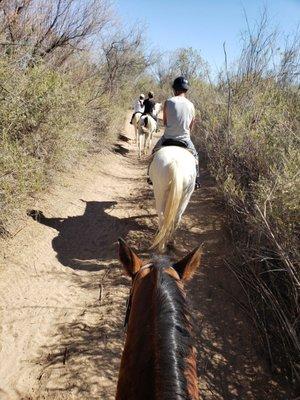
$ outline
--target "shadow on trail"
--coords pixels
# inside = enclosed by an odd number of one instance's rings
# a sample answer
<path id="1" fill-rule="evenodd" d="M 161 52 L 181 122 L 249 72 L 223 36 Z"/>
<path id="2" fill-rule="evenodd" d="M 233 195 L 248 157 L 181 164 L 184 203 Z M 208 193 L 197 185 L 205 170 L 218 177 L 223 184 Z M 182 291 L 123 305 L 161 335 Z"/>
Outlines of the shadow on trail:
<path id="1" fill-rule="evenodd" d="M 103 296 L 100 301 L 96 295 L 94 303 L 90 303 L 73 321 L 58 324 L 54 344 L 48 345 L 41 349 L 41 355 L 36 361 L 43 366 L 43 371 L 40 377 L 41 385 L 43 386 L 45 398 L 58 398 L 63 390 L 66 399 L 72 398 L 96 400 L 100 399 L 104 400 L 114 398 L 120 359 L 122 351 L 124 336 L 123 324 L 125 312 L 125 299 L 128 294 L 129 280 L 125 278 L 119 269 L 108 267 L 105 275 Z M 97 295 L 100 290 L 94 291 L 93 283 L 96 287 L 102 276 L 97 273 L 92 273 L 87 281 L 83 276 L 75 276 L 76 284 Z"/>
<path id="2" fill-rule="evenodd" d="M 41 211 L 35 210 L 31 210 L 26 213 L 38 222 L 44 225 L 55 229 L 59 232 L 52 242 L 52 247 L 57 254 L 57 258 L 62 265 L 78 270 L 94 271 L 98 271 L 104 268 L 101 264 L 116 259 L 116 244 L 118 237 L 126 237 L 130 231 L 141 231 L 147 229 L 142 222 L 142 217 L 149 217 L 149 214 L 125 218 L 119 218 L 110 214 L 117 205 L 117 201 L 107 201 L 103 202 L 87 201 L 84 214 L 79 216 L 72 216 L 65 218 L 53 217 L 55 218 L 47 218 Z"/>
<path id="3" fill-rule="evenodd" d="M 86 291 L 87 301 L 75 319 L 65 317 L 63 322 L 58 318 L 54 336 L 49 343 L 42 348 L 36 360 L 43 368 L 39 381 L 44 398 L 61 398 L 61 393 L 67 399 L 72 398 L 96 400 L 101 399 L 106 400 L 114 398 L 121 354 L 122 354 L 124 335 L 123 325 L 127 298 L 129 293 L 130 281 L 125 275 L 117 260 L 118 254 L 117 238 L 122 235 L 131 244 L 139 245 L 140 251 L 149 247 L 147 231 L 152 238 L 153 233 L 144 220 L 152 217 L 147 210 L 139 212 L 140 207 L 136 208 L 138 203 L 143 203 L 143 190 L 133 200 L 120 203 L 114 201 L 100 202 L 86 202 L 86 207 L 83 215 L 64 218 L 46 218 L 41 211 L 32 210 L 27 214 L 43 225 L 56 229 L 59 233 L 53 240 L 52 245 L 57 254 L 57 258 L 62 264 L 78 270 L 70 276 L 76 290 Z M 120 207 L 125 215 L 135 211 L 138 215 L 126 218 L 119 218 L 112 215 Z"/>
<path id="4" fill-rule="evenodd" d="M 126 156 L 129 152 L 129 150 L 120 144 L 118 143 L 116 144 L 114 144 L 113 150 L 114 152 L 123 156 Z"/>
<path id="5" fill-rule="evenodd" d="M 118 139 L 127 143 L 130 142 L 131 139 L 125 135 L 121 133 L 118 135 Z"/>

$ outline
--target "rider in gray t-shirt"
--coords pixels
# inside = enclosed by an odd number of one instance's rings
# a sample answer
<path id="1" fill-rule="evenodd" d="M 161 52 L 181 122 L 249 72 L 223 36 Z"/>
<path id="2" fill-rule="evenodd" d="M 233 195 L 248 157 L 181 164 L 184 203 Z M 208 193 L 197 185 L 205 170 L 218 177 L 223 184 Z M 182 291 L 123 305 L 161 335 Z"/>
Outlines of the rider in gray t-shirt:
<path id="1" fill-rule="evenodd" d="M 186 98 L 186 93 L 189 87 L 187 79 L 183 77 L 179 77 L 174 80 L 173 84 L 174 96 L 165 101 L 163 112 L 163 120 L 165 128 L 165 131 L 163 135 L 154 147 L 153 152 L 155 152 L 165 145 L 172 145 L 174 140 L 177 145 L 181 145 L 189 150 L 194 156 L 196 160 L 196 167 L 197 173 L 195 189 L 200 187 L 199 178 L 199 169 L 198 154 L 190 137 L 190 132 L 194 123 L 195 115 L 195 109 L 193 103 Z"/>

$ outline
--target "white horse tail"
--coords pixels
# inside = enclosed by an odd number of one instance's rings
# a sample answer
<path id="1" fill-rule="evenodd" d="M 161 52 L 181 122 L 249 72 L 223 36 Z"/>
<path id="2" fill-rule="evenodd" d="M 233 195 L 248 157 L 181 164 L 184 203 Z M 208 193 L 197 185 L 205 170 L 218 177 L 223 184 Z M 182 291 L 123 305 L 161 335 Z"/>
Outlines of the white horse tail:
<path id="1" fill-rule="evenodd" d="M 159 250 L 163 250 L 164 247 L 169 238 L 171 237 L 175 230 L 178 219 L 178 215 L 181 205 L 183 197 L 183 185 L 184 177 L 182 171 L 177 161 L 178 160 L 172 160 L 169 166 L 169 185 L 167 197 L 165 205 L 164 215 L 163 220 L 158 232 L 155 237 L 151 248 L 158 246 Z"/>

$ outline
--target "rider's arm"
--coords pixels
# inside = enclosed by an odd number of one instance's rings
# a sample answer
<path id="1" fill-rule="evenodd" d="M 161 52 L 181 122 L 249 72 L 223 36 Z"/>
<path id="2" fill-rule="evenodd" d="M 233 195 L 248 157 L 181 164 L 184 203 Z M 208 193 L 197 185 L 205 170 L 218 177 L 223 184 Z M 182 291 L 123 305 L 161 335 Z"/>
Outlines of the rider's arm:
<path id="1" fill-rule="evenodd" d="M 163 109 L 163 122 L 164 126 L 167 126 L 167 106 L 165 101 Z"/>
<path id="2" fill-rule="evenodd" d="M 195 119 L 195 117 L 194 117 L 191 122 L 189 127 L 190 131 L 191 132 L 194 125 Z"/>
<path id="3" fill-rule="evenodd" d="M 193 128 L 195 121 L 195 109 L 193 105 L 193 117 L 189 127 L 190 131 L 191 132 Z"/>

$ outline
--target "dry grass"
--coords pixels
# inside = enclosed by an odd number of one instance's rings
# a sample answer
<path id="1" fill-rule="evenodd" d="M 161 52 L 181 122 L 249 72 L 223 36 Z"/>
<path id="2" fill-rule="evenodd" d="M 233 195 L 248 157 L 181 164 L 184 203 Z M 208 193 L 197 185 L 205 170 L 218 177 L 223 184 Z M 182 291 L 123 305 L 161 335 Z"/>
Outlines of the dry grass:
<path id="1" fill-rule="evenodd" d="M 209 166 L 223 195 L 228 215 L 228 223 L 236 249 L 236 260 L 228 266 L 240 282 L 245 294 L 245 307 L 249 310 L 260 337 L 262 346 L 273 370 L 295 383 L 299 377 L 299 367 L 297 358 L 300 350 L 299 335 L 299 317 L 300 313 L 299 298 L 300 275 L 299 258 L 299 201 L 300 187 L 299 160 L 300 95 L 295 65 L 298 61 L 298 49 L 293 48 L 293 68 L 289 71 L 285 66 L 284 81 L 282 79 L 282 58 L 272 71 L 261 59 L 253 60 L 256 54 L 263 54 L 266 59 L 271 50 L 269 41 L 263 38 L 265 26 L 259 26 L 258 30 L 245 47 L 237 69 L 225 70 L 216 86 L 200 82 L 194 87 L 192 95 L 198 111 L 198 125 L 197 142 L 207 157 Z M 252 46 L 262 46 L 261 52 L 254 52 Z M 260 45 L 254 40 L 260 35 Z M 274 40 L 272 34 L 268 40 Z"/>
<path id="2" fill-rule="evenodd" d="M 116 138 L 123 123 L 125 114 L 134 89 L 130 82 L 141 74 L 149 64 L 143 49 L 143 43 L 140 32 L 134 29 L 115 32 L 113 11 L 106 0 L 89 0 L 84 2 L 55 0 L 49 4 L 43 0 L 29 0 L 20 8 L 17 3 L 6 1 L 0 2 L 0 152 L 0 234 L 7 233 L 8 223 L 15 220 L 20 211 L 23 212 L 27 199 L 48 186 L 57 171 L 65 170 L 76 163 L 78 159 L 90 150 L 98 151 Z M 92 41 L 94 46 L 92 55 L 90 49 Z M 101 33 L 105 39 L 101 42 Z"/>

